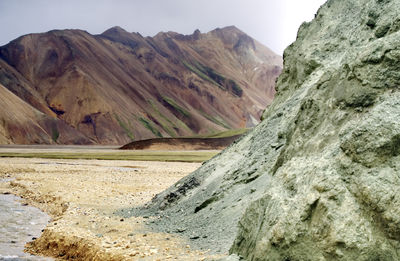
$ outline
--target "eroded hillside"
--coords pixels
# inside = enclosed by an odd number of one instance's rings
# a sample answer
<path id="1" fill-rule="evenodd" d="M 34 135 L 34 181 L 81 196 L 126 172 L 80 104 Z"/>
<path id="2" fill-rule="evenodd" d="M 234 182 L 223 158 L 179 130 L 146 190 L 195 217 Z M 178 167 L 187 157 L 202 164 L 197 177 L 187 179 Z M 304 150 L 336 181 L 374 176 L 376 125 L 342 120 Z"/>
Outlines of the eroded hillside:
<path id="1" fill-rule="evenodd" d="M 56 137 L 46 130 L 47 137 L 42 139 L 32 139 L 28 136 L 24 139 L 14 138 L 14 129 L 7 128 L 14 123 L 5 116 L 0 115 L 3 130 L 6 134 L 8 143 L 77 143 L 124 144 L 134 140 L 157 137 L 176 137 L 251 126 L 257 124 L 262 111 L 271 101 L 275 92 L 275 80 L 281 71 L 281 58 L 235 27 L 232 26 L 202 34 L 197 30 L 191 35 L 182 35 L 174 32 L 160 33 L 153 37 L 143 37 L 138 33 L 129 33 L 118 27 L 111 28 L 100 35 L 91 35 L 85 31 L 75 30 L 56 30 L 41 34 L 32 34 L 21 37 L 0 48 L 0 83 L 26 103 L 58 123 L 55 132 L 61 134 Z M 71 128 L 76 136 L 76 140 L 63 138 L 65 133 L 72 134 Z"/>

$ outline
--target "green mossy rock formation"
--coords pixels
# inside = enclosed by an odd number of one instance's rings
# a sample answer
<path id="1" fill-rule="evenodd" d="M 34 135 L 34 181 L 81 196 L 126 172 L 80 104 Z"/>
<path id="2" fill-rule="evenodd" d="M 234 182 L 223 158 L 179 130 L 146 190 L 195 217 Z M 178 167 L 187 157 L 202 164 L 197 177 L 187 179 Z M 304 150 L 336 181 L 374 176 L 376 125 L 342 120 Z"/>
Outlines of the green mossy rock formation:
<path id="1" fill-rule="evenodd" d="M 287 48 L 284 55 L 284 70 L 278 81 L 276 98 L 271 106 L 264 112 L 263 121 L 251 132 L 219 155 L 204 164 L 201 168 L 156 197 L 146 210 L 160 215 L 154 226 L 180 232 L 196 240 L 200 246 L 207 247 L 217 252 L 223 252 L 229 248 L 231 253 L 246 260 L 400 260 L 400 15 L 400 0 L 329 0 L 318 12 L 314 20 L 301 26 L 296 42 Z"/>

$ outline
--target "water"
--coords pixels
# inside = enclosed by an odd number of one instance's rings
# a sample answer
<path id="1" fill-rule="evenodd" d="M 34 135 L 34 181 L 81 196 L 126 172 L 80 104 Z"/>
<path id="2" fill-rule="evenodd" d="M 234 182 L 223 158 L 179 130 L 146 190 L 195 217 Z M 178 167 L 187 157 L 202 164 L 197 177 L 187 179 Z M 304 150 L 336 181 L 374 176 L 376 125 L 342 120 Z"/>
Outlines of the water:
<path id="1" fill-rule="evenodd" d="M 24 206 L 18 201 L 20 198 L 13 195 L 0 195 L 0 260 L 14 261 L 27 260 L 52 260 L 52 259 L 40 257 L 36 257 L 23 252 L 24 246 L 27 242 L 31 241 L 33 237 L 39 238 L 42 229 L 46 226 L 50 219 L 48 215 L 36 208 L 29 206 Z"/>

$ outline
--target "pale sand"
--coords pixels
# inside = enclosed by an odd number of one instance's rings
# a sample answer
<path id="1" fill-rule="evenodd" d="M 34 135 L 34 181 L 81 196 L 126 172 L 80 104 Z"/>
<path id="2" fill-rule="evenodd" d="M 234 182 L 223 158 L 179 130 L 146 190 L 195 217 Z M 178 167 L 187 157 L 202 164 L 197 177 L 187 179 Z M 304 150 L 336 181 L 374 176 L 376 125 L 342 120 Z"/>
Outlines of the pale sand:
<path id="1" fill-rule="evenodd" d="M 141 205 L 150 200 L 154 196 L 199 167 L 199 163 L 136 162 L 128 161 L 68 160 L 33 159 L 11 158 L 0 158 L 0 178 L 15 178 L 15 180 L 5 183 L 0 183 L 0 193 L 10 192 L 24 198 L 27 203 L 43 210 L 51 216 L 52 220 L 45 229 L 41 237 L 27 246 L 28 251 L 35 254 L 57 257 L 61 259 L 75 258 L 81 260 L 204 260 L 218 257 L 208 255 L 206 251 L 202 251 L 191 249 L 187 242 L 175 234 L 156 233 L 149 231 L 144 224 L 144 219 L 140 217 L 122 218 L 112 213 L 118 210 Z"/>

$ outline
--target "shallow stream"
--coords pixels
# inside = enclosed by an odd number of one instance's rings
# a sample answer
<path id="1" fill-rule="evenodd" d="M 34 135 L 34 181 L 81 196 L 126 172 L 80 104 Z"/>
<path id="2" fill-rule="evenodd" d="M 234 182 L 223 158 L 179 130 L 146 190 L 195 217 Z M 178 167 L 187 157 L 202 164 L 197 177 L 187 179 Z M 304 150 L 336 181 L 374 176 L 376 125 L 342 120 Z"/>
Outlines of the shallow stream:
<path id="1" fill-rule="evenodd" d="M 42 229 L 46 226 L 50 219 L 48 215 L 36 208 L 30 206 L 22 205 L 19 201 L 19 197 L 9 194 L 3 195 L 2 193 L 0 196 L 0 260 L 14 261 L 25 260 L 52 260 L 52 259 L 40 257 L 36 257 L 24 252 L 24 245 L 33 239 L 39 237 Z"/>

